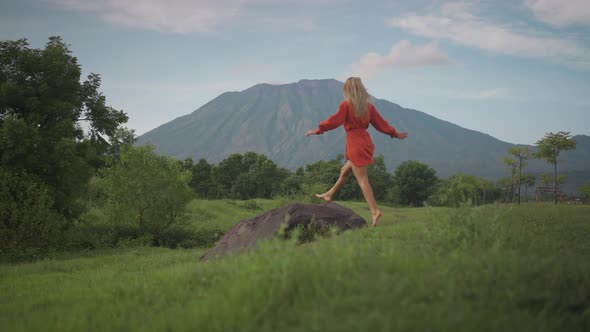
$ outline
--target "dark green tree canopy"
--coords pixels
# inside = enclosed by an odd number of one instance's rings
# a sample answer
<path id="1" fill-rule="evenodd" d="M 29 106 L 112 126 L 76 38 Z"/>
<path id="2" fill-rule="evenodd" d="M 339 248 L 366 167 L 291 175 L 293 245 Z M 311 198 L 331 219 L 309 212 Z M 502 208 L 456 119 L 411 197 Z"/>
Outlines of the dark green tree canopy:
<path id="1" fill-rule="evenodd" d="M 77 125 L 79 121 L 89 121 L 90 137 L 95 140 L 101 140 L 100 135 L 112 136 L 120 124 L 129 120 L 124 112 L 115 110 L 106 105 L 106 97 L 99 92 L 101 81 L 100 75 L 91 73 L 83 83 L 80 82 L 81 68 L 69 49 L 60 37 L 51 37 L 44 49 L 31 49 L 26 39 L 11 41 L 0 41 L 0 126 L 9 115 L 23 120 L 29 125 L 48 130 L 60 129 L 61 133 L 79 139 L 83 139 L 83 130 Z"/>
<path id="2" fill-rule="evenodd" d="M 394 195 L 396 196 L 398 203 L 406 205 L 422 206 L 424 201 L 434 192 L 438 179 L 436 175 L 436 171 L 427 165 L 416 161 L 407 161 L 398 166 L 393 175 L 394 189 Z"/>
<path id="3" fill-rule="evenodd" d="M 89 75 L 86 81 L 80 82 L 81 68 L 76 59 L 60 37 L 51 37 L 45 47 L 41 49 L 30 48 L 26 39 L 11 41 L 0 41 L 0 167 L 13 172 L 28 174 L 46 185 L 54 200 L 55 208 L 65 216 L 72 216 L 80 212 L 75 199 L 85 187 L 95 168 L 103 163 L 96 161 L 108 153 L 109 145 L 103 135 L 108 137 L 117 136 L 117 131 L 120 125 L 128 120 L 127 115 L 106 105 L 106 98 L 99 92 L 100 76 L 94 73 Z M 87 121 L 89 130 L 88 137 L 85 136 L 79 121 Z"/>

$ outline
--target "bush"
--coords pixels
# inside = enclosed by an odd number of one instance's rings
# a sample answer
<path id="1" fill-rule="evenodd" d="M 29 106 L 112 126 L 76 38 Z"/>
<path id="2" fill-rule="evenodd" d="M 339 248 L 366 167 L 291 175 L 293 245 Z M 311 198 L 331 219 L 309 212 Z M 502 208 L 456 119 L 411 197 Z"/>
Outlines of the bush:
<path id="1" fill-rule="evenodd" d="M 9 262 L 34 259 L 42 256 L 49 251 L 56 249 L 62 237 L 61 231 L 65 228 L 66 224 L 62 216 L 52 209 L 53 203 L 52 196 L 49 191 L 38 179 L 23 172 L 18 173 L 0 169 L 0 261 Z"/>
<path id="2" fill-rule="evenodd" d="M 94 208 L 85 213 L 65 234 L 66 241 L 63 247 L 67 250 L 73 251 L 103 249 L 108 248 L 146 246 L 159 246 L 171 248 L 183 248 L 206 247 L 212 246 L 225 232 L 218 228 L 194 230 L 183 220 L 160 233 L 152 234 L 144 232 L 133 223 L 117 222 L 112 222 L 109 212 L 98 208 Z"/>
<path id="3" fill-rule="evenodd" d="M 119 160 L 109 162 L 110 168 L 103 171 L 102 178 L 103 184 L 107 194 L 107 210 L 111 224 L 130 224 L 135 226 L 141 234 L 151 234 L 156 238 L 183 219 L 186 204 L 194 197 L 192 191 L 188 185 L 191 174 L 187 171 L 181 171 L 179 164 L 171 158 L 166 158 L 155 153 L 152 145 L 140 147 L 125 147 L 122 151 Z"/>

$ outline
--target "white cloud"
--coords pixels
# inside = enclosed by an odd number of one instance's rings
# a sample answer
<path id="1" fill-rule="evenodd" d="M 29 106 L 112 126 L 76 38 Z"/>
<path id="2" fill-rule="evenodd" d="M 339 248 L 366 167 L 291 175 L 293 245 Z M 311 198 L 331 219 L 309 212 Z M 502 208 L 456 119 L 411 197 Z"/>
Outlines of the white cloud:
<path id="1" fill-rule="evenodd" d="M 101 16 L 105 21 L 134 28 L 152 30 L 169 33 L 180 34 L 185 34 L 207 32 L 232 19 L 245 13 L 247 5 L 266 6 L 282 6 L 287 4 L 306 5 L 321 5 L 332 4 L 335 0 L 184 0 L 51 0 L 44 0 L 71 10 L 94 12 Z M 292 28 L 308 31 L 314 29 L 314 23 L 310 17 L 288 19 L 278 18 L 259 17 L 256 21 L 260 21 L 274 30 Z"/>
<path id="2" fill-rule="evenodd" d="M 97 12 L 106 21 L 130 27 L 164 32 L 184 34 L 209 31 L 218 24 L 234 17 L 238 12 L 243 0 L 208 0 L 204 1 L 180 0 L 144 0 L 140 1 L 128 0 L 104 0 L 100 1 L 88 0 L 49 0 L 69 9 Z"/>
<path id="3" fill-rule="evenodd" d="M 372 52 L 365 54 L 357 61 L 352 64 L 353 76 L 361 76 L 367 78 L 372 78 L 382 71 L 394 67 L 409 67 L 429 65 L 436 65 L 445 64 L 450 62 L 446 54 L 438 49 L 437 45 L 433 43 L 422 45 L 412 45 L 412 43 L 406 40 L 401 40 L 392 46 L 388 54 L 382 55 Z"/>
<path id="4" fill-rule="evenodd" d="M 527 0 L 526 5 L 534 14 L 539 19 L 547 23 L 558 26 L 563 26 L 576 24 L 585 25 L 590 25 L 590 2 L 587 0 Z"/>
<path id="5" fill-rule="evenodd" d="M 562 37 L 558 37 L 547 35 L 541 35 L 535 32 L 512 26 L 489 22 L 473 14 L 473 6 L 462 3 L 449 3 L 441 7 L 439 12 L 433 15 L 425 15 L 409 14 L 396 17 L 390 21 L 391 26 L 406 30 L 416 35 L 439 39 L 446 39 L 458 44 L 482 49 L 499 53 L 523 56 L 548 58 L 558 61 L 582 67 L 590 68 L 590 50 L 573 40 Z"/>

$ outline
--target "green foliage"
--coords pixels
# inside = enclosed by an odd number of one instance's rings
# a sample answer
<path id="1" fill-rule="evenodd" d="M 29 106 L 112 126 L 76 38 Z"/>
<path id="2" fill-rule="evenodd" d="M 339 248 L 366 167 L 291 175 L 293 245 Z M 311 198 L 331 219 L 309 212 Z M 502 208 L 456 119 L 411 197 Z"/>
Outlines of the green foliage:
<path id="1" fill-rule="evenodd" d="M 529 189 L 533 188 L 535 185 L 537 180 L 535 176 L 532 174 L 523 174 L 522 177 L 522 184 L 524 185 L 525 189 L 525 196 L 528 202 L 528 199 Z"/>
<path id="2" fill-rule="evenodd" d="M 109 213 L 112 224 L 123 223 L 133 224 L 142 234 L 150 234 L 154 236 L 156 242 L 172 226 L 181 222 L 186 204 L 191 200 L 193 195 L 188 185 L 190 178 L 190 173 L 186 171 L 181 171 L 180 167 L 174 159 L 161 156 L 155 153 L 152 145 L 140 147 L 125 147 L 121 152 L 120 159 L 113 159 L 109 161 L 108 168 L 102 171 L 102 184 L 107 195 Z"/>
<path id="3" fill-rule="evenodd" d="M 538 152 L 534 153 L 535 158 L 542 159 L 546 161 L 551 164 L 557 164 L 559 160 L 558 159 L 561 152 L 564 151 L 572 150 L 576 148 L 576 141 L 572 139 L 570 133 L 568 132 L 559 131 L 558 133 L 551 133 L 546 134 L 544 138 L 536 142 L 537 151 Z"/>
<path id="4" fill-rule="evenodd" d="M 534 187 L 536 183 L 537 179 L 536 178 L 533 174 L 523 174 L 522 177 L 522 184 L 528 187 Z"/>
<path id="5" fill-rule="evenodd" d="M 445 206 L 458 207 L 464 205 L 478 205 L 493 202 L 500 197 L 502 189 L 497 188 L 488 180 L 469 175 L 462 174 L 452 175 L 449 179 L 443 181 L 439 184 L 435 193 L 429 203 L 436 206 Z M 506 188 L 511 186 L 511 179 L 505 178 L 499 182 L 500 188 Z"/>
<path id="6" fill-rule="evenodd" d="M 562 151 L 572 150 L 576 148 L 576 141 L 572 139 L 569 132 L 561 131 L 557 133 L 547 133 L 544 138 L 536 142 L 537 151 L 534 155 L 537 159 L 542 159 L 553 165 L 554 171 L 553 173 L 554 201 L 557 205 L 557 185 L 558 180 L 557 167 L 559 160 L 559 156 Z"/>
<path id="7" fill-rule="evenodd" d="M 404 205 L 422 206 L 423 204 L 434 191 L 438 181 L 435 170 L 424 164 L 417 161 L 405 161 L 395 171 L 393 177 L 393 196 L 394 202 Z"/>
<path id="8" fill-rule="evenodd" d="M 336 159 L 331 160 L 321 160 L 311 164 L 305 166 L 304 178 L 305 183 L 310 184 L 322 184 L 327 186 L 331 186 L 338 180 L 343 164 L 340 160 Z"/>
<path id="9" fill-rule="evenodd" d="M 553 182 L 553 178 L 552 178 L 551 174 L 547 173 L 543 173 L 540 175 L 540 179 L 541 185 L 545 186 L 549 186 Z"/>
<path id="10" fill-rule="evenodd" d="M 590 198 L 590 181 L 578 189 L 578 192 L 585 198 Z"/>
<path id="11" fill-rule="evenodd" d="M 531 150 L 527 147 L 513 147 L 508 150 L 509 156 L 503 160 L 504 164 L 511 169 L 512 176 L 513 180 L 513 184 L 515 184 L 517 189 L 516 190 L 517 203 L 520 204 L 522 180 L 522 170 L 528 165 L 528 161 L 531 157 Z"/>
<path id="12" fill-rule="evenodd" d="M 113 131 L 113 133 L 110 138 L 109 155 L 117 158 L 120 154 L 121 150 L 124 146 L 133 146 L 137 139 L 135 134 L 135 130 L 124 127 L 119 127 Z"/>
<path id="13" fill-rule="evenodd" d="M 65 225 L 63 218 L 53 208 L 53 201 L 51 193 L 39 179 L 25 173 L 18 173 L 0 168 L 0 261 L 8 262 L 38 258 L 49 251 L 53 250 L 57 247 L 62 236 L 60 231 Z"/>
<path id="14" fill-rule="evenodd" d="M 127 121 L 127 116 L 121 111 L 114 110 L 106 105 L 105 97 L 99 92 L 101 76 L 91 73 L 85 82 L 80 83 L 81 69 L 76 58 L 72 55 L 66 44 L 58 37 L 51 37 L 44 49 L 30 49 L 25 39 L 13 41 L 0 41 L 0 167 L 20 173 L 24 172 L 40 180 L 53 195 L 53 206 L 56 211 L 71 220 L 83 211 L 77 198 L 83 193 L 94 167 L 101 163 L 97 160 L 107 151 L 107 144 L 101 135 L 116 136 L 116 131 L 119 125 Z M 90 137 L 86 139 L 78 121 L 87 121 Z"/>
<path id="15" fill-rule="evenodd" d="M 553 181 L 554 183 L 554 179 L 552 175 L 548 173 L 542 173 L 540 176 L 541 185 L 544 186 L 548 186 L 552 187 Z M 565 175 L 558 175 L 555 181 L 556 181 L 557 186 L 558 185 L 564 184 L 567 178 Z"/>
<path id="16" fill-rule="evenodd" d="M 214 193 L 213 183 L 211 177 L 212 165 L 208 163 L 205 159 L 201 158 L 198 163 L 193 165 L 191 169 L 192 174 L 192 178 L 190 184 L 191 188 L 196 192 L 198 196 L 202 198 L 206 198 L 213 197 Z"/>
<path id="17" fill-rule="evenodd" d="M 278 167 L 274 162 L 270 160 L 264 155 L 251 152 L 247 152 L 243 154 L 232 154 L 211 168 L 210 174 L 213 189 L 209 190 L 218 198 L 231 198 L 246 199 L 258 197 L 261 198 L 270 198 L 281 190 L 281 185 L 284 179 L 289 176 L 289 172 Z"/>

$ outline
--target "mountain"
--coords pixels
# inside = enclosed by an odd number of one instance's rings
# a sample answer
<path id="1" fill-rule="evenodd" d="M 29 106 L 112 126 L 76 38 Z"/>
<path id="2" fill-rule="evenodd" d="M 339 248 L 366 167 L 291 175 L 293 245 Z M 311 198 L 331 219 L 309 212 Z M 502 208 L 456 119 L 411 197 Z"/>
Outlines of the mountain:
<path id="1" fill-rule="evenodd" d="M 281 166 L 293 169 L 318 160 L 334 158 L 338 154 L 344 152 L 345 129 L 340 128 L 319 136 L 306 137 L 304 132 L 317 127 L 318 123 L 335 112 L 343 98 L 342 91 L 343 83 L 333 79 L 319 80 L 302 80 L 296 83 L 279 85 L 259 84 L 239 92 L 226 92 L 189 114 L 175 119 L 152 130 L 139 137 L 138 144 L 152 143 L 160 153 L 182 159 L 189 157 L 195 159 L 204 158 L 211 162 L 218 162 L 230 154 L 251 151 L 265 154 Z M 508 175 L 501 161 L 513 144 L 501 141 L 489 135 L 464 128 L 413 109 L 407 109 L 386 100 L 374 98 L 374 104 L 380 113 L 399 131 L 407 131 L 410 136 L 404 141 L 390 138 L 378 132 L 371 127 L 369 131 L 376 146 L 376 154 L 383 154 L 388 168 L 392 170 L 404 160 L 419 160 L 436 169 L 439 176 L 446 177 L 458 173 L 466 173 L 493 179 Z M 581 181 L 590 179 L 590 136 L 575 136 L 579 147 L 574 151 L 563 154 L 566 161 L 560 167 L 561 172 L 575 172 Z M 540 161 L 533 161 L 527 171 L 537 173 L 550 171 L 552 167 Z"/>

